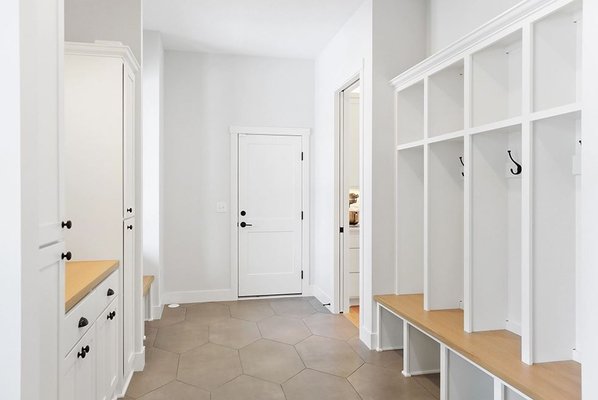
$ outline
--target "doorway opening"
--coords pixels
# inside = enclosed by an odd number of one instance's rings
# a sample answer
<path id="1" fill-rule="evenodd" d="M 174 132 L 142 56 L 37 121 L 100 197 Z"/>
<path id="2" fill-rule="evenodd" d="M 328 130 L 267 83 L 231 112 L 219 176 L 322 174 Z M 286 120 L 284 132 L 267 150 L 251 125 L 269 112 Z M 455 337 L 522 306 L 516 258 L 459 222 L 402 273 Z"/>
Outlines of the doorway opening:
<path id="1" fill-rule="evenodd" d="M 339 155 L 338 178 L 339 220 L 340 226 L 339 233 L 339 310 L 359 329 L 360 284 L 361 266 L 360 258 L 361 210 L 361 146 L 360 142 L 361 122 L 361 88 L 359 79 L 355 79 L 339 92 Z"/>

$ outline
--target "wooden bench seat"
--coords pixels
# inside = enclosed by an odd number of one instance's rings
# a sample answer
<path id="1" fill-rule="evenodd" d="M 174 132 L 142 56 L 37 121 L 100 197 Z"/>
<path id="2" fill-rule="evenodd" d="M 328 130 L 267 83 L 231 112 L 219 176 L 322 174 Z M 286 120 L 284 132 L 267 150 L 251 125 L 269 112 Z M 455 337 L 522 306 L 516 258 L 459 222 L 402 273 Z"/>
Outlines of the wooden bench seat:
<path id="1" fill-rule="evenodd" d="M 416 295 L 383 295 L 375 296 L 375 301 L 410 324 L 448 347 L 534 400 L 581 400 L 581 365 L 573 361 L 542 363 L 530 366 L 521 361 L 521 337 L 505 330 L 471 333 L 466 333 L 463 329 L 463 311 L 459 309 L 436 311 L 424 311 L 422 294 Z"/>

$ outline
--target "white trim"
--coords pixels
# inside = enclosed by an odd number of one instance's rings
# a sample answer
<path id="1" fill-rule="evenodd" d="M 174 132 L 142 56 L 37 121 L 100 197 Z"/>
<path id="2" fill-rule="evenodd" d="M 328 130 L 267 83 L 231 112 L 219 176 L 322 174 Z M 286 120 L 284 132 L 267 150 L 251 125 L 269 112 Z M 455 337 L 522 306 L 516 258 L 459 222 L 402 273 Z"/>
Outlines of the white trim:
<path id="1" fill-rule="evenodd" d="M 310 141 L 311 129 L 294 127 L 262 127 L 230 126 L 231 140 L 230 150 L 231 158 L 230 197 L 230 209 L 231 213 L 230 228 L 231 250 L 230 249 L 231 271 L 230 291 L 234 293 L 233 298 L 222 300 L 198 300 L 201 301 L 219 301 L 238 300 L 238 273 L 239 265 L 237 252 L 238 246 L 237 212 L 238 206 L 238 135 L 264 135 L 287 136 L 301 136 L 301 148 L 303 156 L 302 169 L 302 209 L 303 213 L 302 228 L 302 267 L 303 275 L 301 296 L 311 295 L 312 291 L 310 284 L 310 231 L 311 227 L 310 196 Z M 205 298 L 194 294 L 184 298 Z M 289 295 L 295 297 L 298 295 Z"/>
<path id="2" fill-rule="evenodd" d="M 184 291 L 172 292 L 167 292 L 163 293 L 162 300 L 164 304 L 181 303 L 197 303 L 219 301 L 230 301 L 237 300 L 237 291 L 229 288 L 230 289 L 210 290 Z"/>
<path id="3" fill-rule="evenodd" d="M 364 124 L 365 106 L 364 95 L 366 91 L 363 86 L 365 82 L 364 77 L 364 59 L 362 63 L 360 70 L 350 75 L 338 89 L 334 92 L 334 185 L 333 232 L 334 236 L 333 245 L 333 293 L 330 309 L 332 313 L 337 313 L 341 312 L 340 306 L 343 293 L 341 282 L 342 277 L 340 272 L 341 266 L 341 238 L 339 228 L 341 226 L 340 215 L 340 189 L 341 185 L 339 177 L 340 173 L 340 149 L 342 125 L 341 116 L 341 107 L 340 100 L 342 92 L 352 86 L 357 82 L 361 84 L 360 103 L 359 109 L 360 115 L 360 123 L 359 141 L 360 145 L 359 152 L 360 157 L 359 174 L 361 196 L 363 197 L 364 178 L 363 174 L 364 166 L 363 144 L 364 140 Z M 364 238 L 363 231 L 360 231 L 359 240 L 360 245 L 359 260 L 359 298 L 364 299 L 363 277 L 364 267 L 363 251 L 364 247 Z M 372 340 L 372 333 L 368 330 L 364 328 L 364 336 L 362 336 L 360 327 L 360 339 L 371 348 Z M 360 326 L 365 321 L 364 314 L 364 307 L 360 307 L 359 314 Z M 362 207 L 360 214 L 360 218 L 364 216 Z"/>
<path id="4" fill-rule="evenodd" d="M 65 42 L 64 47 L 64 54 L 97 56 L 104 57 L 115 57 L 122 58 L 129 66 L 136 75 L 140 70 L 140 65 L 129 47 L 125 45 L 114 42 L 112 43 L 106 42 L 86 43 L 76 42 Z"/>
<path id="5" fill-rule="evenodd" d="M 143 346 L 141 351 L 139 352 L 134 353 L 133 367 L 133 371 L 143 371 L 145 366 L 145 346 Z"/>
<path id="6" fill-rule="evenodd" d="M 475 48 L 482 48 L 487 40 L 504 36 L 520 28 L 519 24 L 524 22 L 534 15 L 535 19 L 542 17 L 537 12 L 542 8 L 546 8 L 546 13 L 551 12 L 553 8 L 559 7 L 572 1 L 570 0 L 529 0 L 523 1 L 501 14 L 464 37 L 458 40 L 389 81 L 397 90 L 401 90 L 421 80 L 423 75 L 428 75 L 459 60 L 463 54 Z"/>
<path id="7" fill-rule="evenodd" d="M 267 135 L 275 135 L 282 136 L 280 135 L 299 136 L 307 136 L 311 135 L 311 128 L 300 128 L 278 127 L 258 127 L 236 126 L 230 126 L 230 133 L 235 135 L 242 134 Z"/>
<path id="8" fill-rule="evenodd" d="M 162 314 L 163 310 L 163 306 L 161 305 L 157 305 L 159 306 L 152 306 L 151 309 L 151 320 L 157 320 L 161 319 Z"/>
<path id="9" fill-rule="evenodd" d="M 312 296 L 316 298 L 322 305 L 327 304 L 331 304 L 331 300 L 330 298 L 319 286 L 315 285 L 311 285 L 310 287 Z M 330 305 L 324 307 L 330 309 Z"/>

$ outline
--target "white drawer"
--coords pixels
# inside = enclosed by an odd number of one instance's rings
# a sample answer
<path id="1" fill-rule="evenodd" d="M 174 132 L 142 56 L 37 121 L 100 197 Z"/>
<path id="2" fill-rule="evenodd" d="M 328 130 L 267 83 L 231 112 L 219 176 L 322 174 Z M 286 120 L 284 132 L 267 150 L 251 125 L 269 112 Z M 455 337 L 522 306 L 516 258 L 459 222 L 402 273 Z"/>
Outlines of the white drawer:
<path id="1" fill-rule="evenodd" d="M 96 287 L 94 296 L 97 297 L 98 306 L 97 313 L 98 314 L 104 310 L 119 294 L 120 287 L 119 282 L 119 270 L 115 270 L 112 274 Z"/>
<path id="2" fill-rule="evenodd" d="M 350 248 L 348 251 L 348 272 L 353 273 L 359 273 L 359 260 L 360 250 L 358 249 L 354 249 Z"/>
<path id="3" fill-rule="evenodd" d="M 99 306 L 97 300 L 94 296 L 94 291 L 93 291 L 84 298 L 72 309 L 66 314 L 61 329 L 61 334 L 62 354 L 66 355 L 73 347 L 85 334 L 92 326 L 97 318 Z"/>
<path id="4" fill-rule="evenodd" d="M 352 249 L 359 249 L 359 245 L 360 229 L 358 228 L 349 228 L 349 248 Z"/>
<path id="5" fill-rule="evenodd" d="M 358 298 L 359 296 L 359 273 L 351 273 L 349 274 L 348 285 L 348 292 L 349 298 Z"/>

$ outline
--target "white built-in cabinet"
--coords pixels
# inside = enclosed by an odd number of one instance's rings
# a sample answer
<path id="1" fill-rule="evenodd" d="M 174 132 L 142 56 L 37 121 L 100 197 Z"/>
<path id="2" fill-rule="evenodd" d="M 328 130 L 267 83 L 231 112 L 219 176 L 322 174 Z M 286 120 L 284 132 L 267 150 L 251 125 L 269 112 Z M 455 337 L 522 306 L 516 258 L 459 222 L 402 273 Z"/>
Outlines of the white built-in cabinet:
<path id="1" fill-rule="evenodd" d="M 64 201 L 64 214 L 72 226 L 64 231 L 66 247 L 75 261 L 98 260 L 119 260 L 119 268 L 62 318 L 60 330 L 61 357 L 61 375 L 59 386 L 60 400 L 109 400 L 121 395 L 135 366 L 136 345 L 139 336 L 143 335 L 141 322 L 141 274 L 135 259 L 136 240 L 135 207 L 136 79 L 139 67 L 129 48 L 115 43 L 66 43 L 64 66 L 64 129 L 62 166 Z M 75 327 L 83 314 L 90 325 L 83 328 Z M 105 286 L 109 284 L 117 296 L 107 297 Z"/>
<path id="2" fill-rule="evenodd" d="M 393 80 L 396 91 L 397 245 L 397 294 L 423 293 L 425 310 L 464 308 L 464 331 L 471 332 L 505 329 L 521 336 L 522 361 L 529 364 L 579 358 L 577 346 L 578 305 L 576 297 L 579 255 L 580 162 L 583 145 L 580 124 L 582 116 L 581 93 L 581 50 L 582 2 L 577 0 L 547 1 L 536 0 L 522 3 L 463 39 L 434 55 Z M 474 393 L 460 398 L 494 398 L 492 380 L 452 352 L 447 365 L 454 365 L 449 374 L 450 391 L 459 386 Z M 505 394 L 506 398 L 520 398 L 515 392 Z"/>

